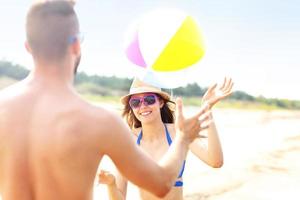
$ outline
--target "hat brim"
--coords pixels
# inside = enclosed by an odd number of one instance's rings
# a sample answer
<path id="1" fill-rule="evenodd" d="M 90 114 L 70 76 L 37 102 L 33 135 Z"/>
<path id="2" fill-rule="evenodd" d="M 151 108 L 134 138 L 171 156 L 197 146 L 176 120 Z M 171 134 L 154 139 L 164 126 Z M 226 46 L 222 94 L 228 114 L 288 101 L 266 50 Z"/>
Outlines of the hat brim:
<path id="1" fill-rule="evenodd" d="M 139 90 L 130 92 L 130 93 L 126 95 L 121 97 L 120 100 L 123 105 L 126 105 L 128 102 L 131 96 L 136 94 L 147 93 L 154 93 L 159 95 L 163 98 L 168 101 L 170 100 L 170 95 L 168 93 L 161 91 L 156 91 L 150 90 L 152 91 L 145 89 L 144 91 L 143 88 L 139 88 Z"/>

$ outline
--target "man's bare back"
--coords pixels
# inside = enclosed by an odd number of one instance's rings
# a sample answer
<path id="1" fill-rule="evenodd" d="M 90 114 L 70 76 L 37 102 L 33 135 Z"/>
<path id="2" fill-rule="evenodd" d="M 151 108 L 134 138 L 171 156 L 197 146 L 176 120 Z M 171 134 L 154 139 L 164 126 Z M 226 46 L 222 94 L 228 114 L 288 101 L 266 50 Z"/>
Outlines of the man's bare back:
<path id="1" fill-rule="evenodd" d="M 27 38 L 26 47 L 33 58 L 34 68 L 26 79 L 12 86 L 0 91 L 0 194 L 3 200 L 51 200 L 55 199 L 72 200 L 91 200 L 93 195 L 93 187 L 97 169 L 103 155 L 108 155 L 115 164 L 122 175 L 135 184 L 161 197 L 167 194 L 176 179 L 182 163 L 187 153 L 189 144 L 198 136 L 205 120 L 198 120 L 199 116 L 205 113 L 204 109 L 194 117 L 187 119 L 182 115 L 182 104 L 180 100 L 177 105 L 178 113 L 176 126 L 177 136 L 168 152 L 158 164 L 138 148 L 132 138 L 129 128 L 121 118 L 112 112 L 92 105 L 82 100 L 76 92 L 73 86 L 74 75 L 79 64 L 81 53 L 80 42 L 78 38 L 79 26 L 76 14 L 73 8 L 73 4 L 68 1 L 59 0 L 55 1 L 42 1 L 32 6 L 27 14 L 26 27 Z"/>
<path id="2" fill-rule="evenodd" d="M 0 97 L 5 95 L 5 98 L 1 98 L 0 105 L 1 116 L 0 121 L 0 182 L 1 188 L 7 188 L 7 193 L 2 194 L 9 199 L 91 199 L 93 182 L 98 165 L 102 157 L 101 146 L 103 146 L 100 133 L 105 137 L 109 130 L 107 127 L 113 127 L 110 123 L 112 115 L 105 110 L 100 108 L 96 108 L 82 101 L 77 95 L 70 91 L 59 88 L 35 85 L 30 83 L 22 83 L 11 87 L 0 93 Z M 97 117 L 97 112 L 104 114 Z M 34 192 L 35 197 L 31 196 Z"/>

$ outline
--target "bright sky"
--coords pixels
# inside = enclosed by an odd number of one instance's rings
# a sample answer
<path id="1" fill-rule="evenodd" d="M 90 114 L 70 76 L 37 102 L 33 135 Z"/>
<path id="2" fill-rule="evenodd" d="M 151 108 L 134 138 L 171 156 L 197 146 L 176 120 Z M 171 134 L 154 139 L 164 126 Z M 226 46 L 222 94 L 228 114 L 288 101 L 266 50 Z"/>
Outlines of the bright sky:
<path id="1" fill-rule="evenodd" d="M 147 12 L 157 8 L 177 8 L 191 15 L 196 19 L 204 34 L 207 48 L 205 57 L 195 66 L 193 74 L 187 78 L 191 82 L 196 82 L 203 86 L 207 86 L 214 82 L 221 82 L 224 76 L 231 76 L 235 83 L 235 90 L 241 90 L 256 96 L 261 95 L 268 97 L 273 97 L 295 99 L 300 99 L 300 48 L 300 0 L 229 0 L 225 1 L 221 0 L 127 0 L 111 0 L 107 1 L 95 0 L 78 0 L 76 8 L 81 25 L 81 29 L 85 36 L 82 52 L 82 61 L 79 69 L 88 73 L 108 76 L 115 75 L 119 77 L 132 77 L 132 73 L 137 67 L 132 65 L 125 56 L 123 45 L 124 34 L 130 24 Z M 25 16 L 31 1 L 17 0 L 0 0 L 0 22 L 1 26 L 0 39 L 0 58 L 31 68 L 32 64 L 31 58 L 24 49 L 25 34 L 24 30 Z"/>

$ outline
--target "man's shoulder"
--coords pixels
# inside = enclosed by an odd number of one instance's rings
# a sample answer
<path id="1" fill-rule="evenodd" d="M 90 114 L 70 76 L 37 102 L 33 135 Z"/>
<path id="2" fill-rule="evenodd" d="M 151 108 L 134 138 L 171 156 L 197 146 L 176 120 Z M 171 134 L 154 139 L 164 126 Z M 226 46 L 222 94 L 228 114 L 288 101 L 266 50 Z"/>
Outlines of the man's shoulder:
<path id="1" fill-rule="evenodd" d="M 125 124 L 121 118 L 121 114 L 116 111 L 113 110 L 105 107 L 101 105 L 92 104 L 92 103 L 84 101 L 82 101 L 80 106 L 81 120 L 84 121 L 92 126 L 96 126 L 98 130 L 99 129 L 101 129 L 101 131 L 106 132 L 108 128 L 113 130 L 121 125 L 122 126 Z"/>
<path id="2" fill-rule="evenodd" d="M 81 103 L 81 109 L 84 114 L 85 112 L 87 116 L 91 118 L 97 120 L 110 120 L 110 119 L 114 120 L 114 119 L 118 118 L 118 116 L 116 112 L 111 109 L 109 109 L 101 105 L 98 105 L 88 102 L 84 100 L 82 100 Z"/>
<path id="3" fill-rule="evenodd" d="M 104 107 L 100 105 L 94 105 L 89 104 L 89 119 L 85 119 L 89 127 L 88 129 L 93 133 L 93 138 L 98 138 L 94 140 L 105 149 L 107 146 L 105 145 L 116 145 L 120 140 L 124 140 L 121 138 L 126 138 L 126 137 L 131 135 L 134 137 L 134 135 L 130 134 L 130 130 L 129 128 L 122 118 L 120 113 Z M 124 137 L 126 134 L 128 136 Z"/>
<path id="4" fill-rule="evenodd" d="M 18 96 L 23 93 L 24 89 L 24 87 L 22 83 L 21 85 L 19 81 L 18 83 L 16 83 L 0 90 L 0 104 L 7 103 L 11 102 L 12 100 L 17 99 Z"/>

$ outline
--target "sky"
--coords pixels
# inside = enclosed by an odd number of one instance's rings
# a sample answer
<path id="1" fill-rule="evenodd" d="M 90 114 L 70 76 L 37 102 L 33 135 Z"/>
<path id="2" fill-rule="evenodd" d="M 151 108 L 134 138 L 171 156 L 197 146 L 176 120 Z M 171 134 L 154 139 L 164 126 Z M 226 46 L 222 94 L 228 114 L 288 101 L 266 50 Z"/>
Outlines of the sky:
<path id="1" fill-rule="evenodd" d="M 232 77 L 235 84 L 233 89 L 244 91 L 255 96 L 263 96 L 273 98 L 300 99 L 300 0 L 229 0 L 225 1 L 221 0 L 113 0 L 106 1 L 96 0 L 77 0 L 76 11 L 80 20 L 81 31 L 84 35 L 84 41 L 82 45 L 82 59 L 79 70 L 91 74 L 96 74 L 102 76 L 112 76 L 132 78 L 137 67 L 132 64 L 126 57 L 124 51 L 124 35 L 131 23 L 139 19 L 146 13 L 157 8 L 175 8 L 183 11 L 193 17 L 197 22 L 203 33 L 206 46 L 205 56 L 196 64 L 192 68 L 192 73 L 181 77 L 191 83 L 196 82 L 201 86 L 206 87 L 215 82 L 222 82 L 224 76 Z M 26 13 L 32 1 L 20 0 L 0 0 L 0 22 L 1 26 L 0 37 L 0 59 L 4 59 L 31 69 L 33 65 L 31 57 L 24 48 L 25 36 L 24 26 Z"/>

